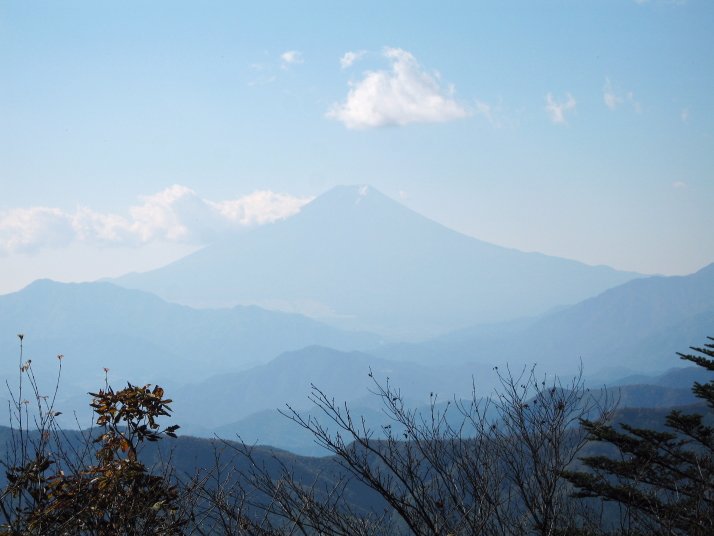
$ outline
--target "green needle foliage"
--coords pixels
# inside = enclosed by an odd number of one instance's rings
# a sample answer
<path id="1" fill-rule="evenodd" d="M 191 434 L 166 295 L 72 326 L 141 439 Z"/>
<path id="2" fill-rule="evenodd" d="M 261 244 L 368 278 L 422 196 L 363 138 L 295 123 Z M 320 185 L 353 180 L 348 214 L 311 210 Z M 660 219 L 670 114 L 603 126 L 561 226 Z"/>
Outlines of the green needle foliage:
<path id="1" fill-rule="evenodd" d="M 581 459 L 589 472 L 567 471 L 562 474 L 579 490 L 573 496 L 581 498 L 596 497 L 619 504 L 624 512 L 621 532 L 671 535 L 682 534 L 697 536 L 714 534 L 714 429 L 704 423 L 702 415 L 673 411 L 666 417 L 665 425 L 670 431 L 661 432 L 620 424 L 620 431 L 614 426 L 583 420 L 581 425 L 589 432 L 591 440 L 611 445 L 618 452 L 616 457 L 596 456 Z M 677 354 L 682 358 L 714 372 L 714 344 L 707 344 L 702 348 L 691 348 L 702 355 Z M 692 391 L 699 398 L 705 400 L 710 408 L 714 410 L 714 380 L 705 384 L 695 383 Z"/>

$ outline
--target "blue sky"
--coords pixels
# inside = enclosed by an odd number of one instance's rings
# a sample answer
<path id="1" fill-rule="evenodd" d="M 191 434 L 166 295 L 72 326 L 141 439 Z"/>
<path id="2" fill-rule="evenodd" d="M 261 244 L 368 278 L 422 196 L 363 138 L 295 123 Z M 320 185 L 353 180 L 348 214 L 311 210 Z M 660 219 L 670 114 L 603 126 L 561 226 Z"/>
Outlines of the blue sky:
<path id="1" fill-rule="evenodd" d="M 706 1 L 418 2 L 2 2 L 0 12 L 0 293 L 15 291 L 39 276 L 75 282 L 155 267 L 204 245 L 219 236 L 290 215 L 309 199 L 339 184 L 369 184 L 425 215 L 466 234 L 501 245 L 647 273 L 688 274 L 714 261 L 714 4 Z"/>

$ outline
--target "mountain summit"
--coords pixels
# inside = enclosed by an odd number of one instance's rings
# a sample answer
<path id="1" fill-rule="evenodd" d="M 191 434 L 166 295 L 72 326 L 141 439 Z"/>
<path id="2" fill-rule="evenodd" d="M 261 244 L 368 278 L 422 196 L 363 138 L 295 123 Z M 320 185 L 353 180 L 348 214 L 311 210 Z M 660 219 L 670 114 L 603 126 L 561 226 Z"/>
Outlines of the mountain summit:
<path id="1" fill-rule="evenodd" d="M 153 292 L 168 300 L 198 306 L 227 306 L 237 304 L 255 304 L 270 308 L 299 312 L 344 326 L 373 330 L 399 337 L 425 337 L 472 324 L 538 314 L 560 304 L 574 303 L 641 275 L 630 272 L 621 272 L 605 266 L 591 266 L 570 260 L 496 246 L 462 234 L 426 218 L 368 186 L 341 186 L 330 190 L 303 207 L 300 214 L 215 243 L 162 268 L 139 274 L 133 272 L 112 281 L 119 285 Z"/>

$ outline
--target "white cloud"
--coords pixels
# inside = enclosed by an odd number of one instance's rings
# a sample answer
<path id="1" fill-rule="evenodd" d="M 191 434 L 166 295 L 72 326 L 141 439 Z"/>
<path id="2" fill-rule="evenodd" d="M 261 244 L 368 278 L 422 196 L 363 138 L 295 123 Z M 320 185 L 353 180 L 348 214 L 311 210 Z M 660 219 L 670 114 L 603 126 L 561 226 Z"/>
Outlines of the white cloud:
<path id="1" fill-rule="evenodd" d="M 500 128 L 504 126 L 504 121 L 509 124 L 508 118 L 506 118 L 503 112 L 503 107 L 501 103 L 495 106 L 481 101 L 476 100 L 475 113 L 482 115 L 496 128 Z"/>
<path id="2" fill-rule="evenodd" d="M 288 51 L 281 55 L 282 60 L 287 63 L 304 63 L 303 57 L 301 52 L 297 51 Z"/>
<path id="3" fill-rule="evenodd" d="M 298 198 L 285 194 L 277 194 L 271 191 L 257 191 L 252 194 L 233 200 L 210 204 L 225 218 L 231 223 L 246 226 L 261 225 L 285 218 L 297 213 L 303 205 L 309 202 L 313 198 Z"/>
<path id="4" fill-rule="evenodd" d="M 350 67 L 354 62 L 358 60 L 366 54 L 366 51 L 362 51 L 354 52 L 347 52 L 340 60 L 340 64 L 342 69 Z"/>
<path id="5" fill-rule="evenodd" d="M 71 217 L 60 210 L 42 207 L 35 207 L 28 209 L 17 209 L 4 213 L 0 217 L 0 253 L 13 252 L 30 252 L 45 244 L 50 243 L 62 247 L 69 245 L 74 238 L 74 231 Z"/>
<path id="6" fill-rule="evenodd" d="M 633 106 L 636 113 L 641 114 L 642 112 L 642 107 L 640 102 L 635 100 L 632 92 L 628 92 L 628 100 Z"/>
<path id="7" fill-rule="evenodd" d="M 525 110 L 511 109 L 503 105 L 503 100 L 500 96 L 496 105 L 475 99 L 475 105 L 473 109 L 474 114 L 483 116 L 492 126 L 499 129 L 504 128 L 513 128 L 519 126 L 519 116 Z"/>
<path id="8" fill-rule="evenodd" d="M 631 103 L 636 113 L 640 114 L 642 111 L 641 103 L 635 100 L 633 92 L 628 92 L 626 98 L 622 97 L 622 92 L 618 86 L 616 87 L 611 81 L 609 77 L 606 77 L 606 82 L 603 88 L 603 97 L 606 104 L 611 110 L 615 110 L 619 106 L 627 100 L 630 104 Z"/>
<path id="9" fill-rule="evenodd" d="M 686 189 L 687 187 L 687 185 L 683 182 L 680 181 L 676 181 L 672 183 L 672 186 L 675 188 L 682 189 Z"/>
<path id="10" fill-rule="evenodd" d="M 102 214 L 80 206 L 75 213 L 67 213 L 55 208 L 35 207 L 28 209 L 15 209 L 0 214 L 0 254 L 17 253 L 31 253 L 43 247 L 64 247 L 73 242 L 96 244 L 136 246 L 159 241 L 201 245 L 206 244 L 221 236 L 242 228 L 269 223 L 297 213 L 312 198 L 298 198 L 269 191 L 258 191 L 236 199 L 216 203 L 201 198 L 193 191 L 178 184 L 154 195 L 140 197 L 141 204 L 130 208 L 130 219 L 114 214 Z"/>
<path id="11" fill-rule="evenodd" d="M 326 116 L 343 122 L 347 128 L 356 129 L 373 128 L 414 123 L 443 122 L 467 117 L 472 112 L 452 99 L 453 87 L 445 93 L 438 81 L 438 75 L 433 76 L 425 71 L 412 54 L 401 49 L 385 48 L 382 54 L 393 62 L 390 70 L 370 71 L 365 72 L 363 80 L 352 84 L 346 102 L 333 105 Z"/>
<path id="12" fill-rule="evenodd" d="M 493 107 L 486 103 L 476 100 L 476 113 L 484 115 L 492 124 L 494 122 L 493 115 Z"/>
<path id="13" fill-rule="evenodd" d="M 683 109 L 680 116 L 682 120 L 686 122 L 688 119 L 690 114 L 688 108 L 684 108 L 686 109 Z"/>
<path id="14" fill-rule="evenodd" d="M 565 112 L 569 110 L 574 109 L 577 103 L 575 99 L 568 93 L 566 93 L 568 100 L 564 103 L 555 102 L 551 92 L 546 97 L 548 103 L 545 109 L 551 113 L 551 120 L 555 123 L 567 123 L 565 116 Z"/>
<path id="15" fill-rule="evenodd" d="M 258 85 L 265 85 L 269 84 L 273 82 L 277 79 L 277 77 L 273 75 L 274 76 L 265 77 L 261 77 L 260 79 L 248 82 L 247 83 L 246 85 L 250 87 Z"/>
<path id="16" fill-rule="evenodd" d="M 624 99 L 616 94 L 614 90 L 611 82 L 609 78 L 610 77 L 606 77 L 606 83 L 603 89 L 603 96 L 606 104 L 610 109 L 615 110 L 617 106 L 623 103 Z"/>

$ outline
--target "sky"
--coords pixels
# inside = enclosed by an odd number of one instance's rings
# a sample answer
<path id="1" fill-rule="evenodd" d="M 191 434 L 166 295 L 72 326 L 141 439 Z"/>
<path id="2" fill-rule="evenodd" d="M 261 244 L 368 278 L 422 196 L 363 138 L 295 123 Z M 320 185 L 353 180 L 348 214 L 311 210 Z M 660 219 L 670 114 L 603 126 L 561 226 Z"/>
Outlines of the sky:
<path id="1" fill-rule="evenodd" d="M 38 278 L 76 282 L 159 267 L 225 236 L 294 215 L 308 201 L 338 184 L 368 184 L 416 211 L 462 233 L 503 246 L 649 274 L 688 275 L 714 260 L 714 3 L 706 0 L 646 0 L 453 2 L 276 2 L 76 2 L 0 1 L 0 294 L 16 291 Z"/>

